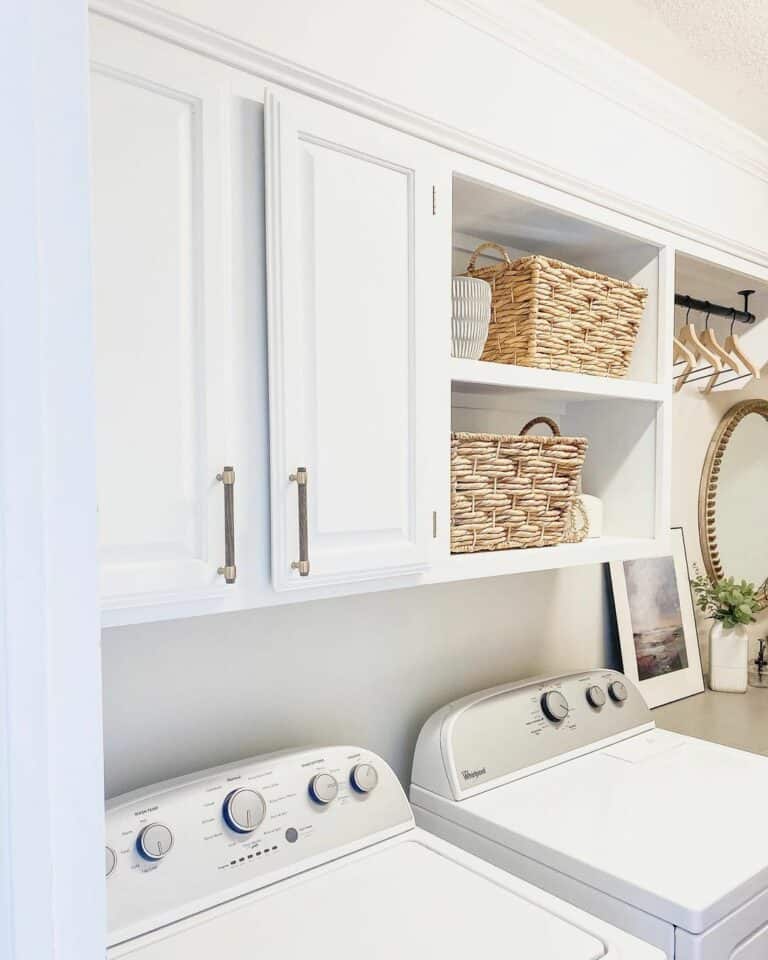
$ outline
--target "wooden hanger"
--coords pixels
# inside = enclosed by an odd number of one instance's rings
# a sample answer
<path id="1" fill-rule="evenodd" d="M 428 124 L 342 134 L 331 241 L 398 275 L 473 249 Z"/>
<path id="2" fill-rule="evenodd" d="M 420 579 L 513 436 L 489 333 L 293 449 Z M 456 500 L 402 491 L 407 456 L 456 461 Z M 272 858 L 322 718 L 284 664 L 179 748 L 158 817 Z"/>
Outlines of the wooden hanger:
<path id="1" fill-rule="evenodd" d="M 738 359 L 749 374 L 755 379 L 760 379 L 760 371 L 744 352 L 741 346 L 739 338 L 733 331 L 733 325 L 732 323 L 731 331 L 725 342 L 725 347 L 729 354 Z"/>
<path id="2" fill-rule="evenodd" d="M 747 375 L 751 375 L 752 379 L 760 379 L 761 374 L 760 368 L 756 366 L 746 354 L 741 346 L 739 338 L 734 332 L 734 326 L 736 318 L 736 313 L 734 310 L 729 335 L 726 341 L 726 349 L 732 354 L 738 358 L 747 371 Z M 749 299 L 756 292 L 751 289 L 739 290 L 739 295 L 743 297 L 744 303 L 743 308 L 745 313 L 749 316 Z"/>
<path id="3" fill-rule="evenodd" d="M 693 353 L 682 343 L 675 336 L 673 339 L 673 369 L 683 364 L 683 368 L 674 378 L 674 392 L 679 392 L 695 367 L 696 359 Z"/>
<path id="4" fill-rule="evenodd" d="M 742 370 L 736 357 L 722 347 L 718 341 L 715 333 L 709 325 L 709 313 L 707 313 L 704 330 L 701 335 L 700 340 L 705 347 L 720 358 L 724 365 L 722 371 L 717 371 L 710 376 L 701 391 L 708 394 L 726 375 L 733 373 L 738 378 Z"/>
<path id="5" fill-rule="evenodd" d="M 740 372 L 739 365 L 737 359 L 721 346 L 717 339 L 715 332 L 709 325 L 709 313 L 707 317 L 705 328 L 700 337 L 701 343 L 709 350 L 717 355 L 723 361 L 725 366 L 731 368 L 736 373 Z"/>
<path id="6" fill-rule="evenodd" d="M 723 365 L 718 355 L 707 348 L 700 340 L 694 325 L 688 321 L 689 308 L 686 318 L 686 323 L 681 327 L 676 339 L 693 354 L 696 364 L 701 360 L 706 362 L 686 374 L 682 374 L 674 379 L 682 381 L 681 386 L 687 382 L 694 382 L 702 377 L 697 377 L 693 380 L 689 379 L 693 373 L 702 373 L 706 376 L 709 371 L 719 374 L 723 369 Z"/>
<path id="7" fill-rule="evenodd" d="M 754 379 L 760 379 L 760 370 L 750 359 L 744 351 L 740 343 L 739 337 L 733 331 L 735 317 L 732 321 L 731 328 L 729 335 L 725 341 L 725 349 L 734 359 L 738 359 L 741 365 L 746 371 L 725 379 L 720 378 L 708 388 L 705 392 L 710 392 L 736 380 L 742 380 L 747 378 Z"/>

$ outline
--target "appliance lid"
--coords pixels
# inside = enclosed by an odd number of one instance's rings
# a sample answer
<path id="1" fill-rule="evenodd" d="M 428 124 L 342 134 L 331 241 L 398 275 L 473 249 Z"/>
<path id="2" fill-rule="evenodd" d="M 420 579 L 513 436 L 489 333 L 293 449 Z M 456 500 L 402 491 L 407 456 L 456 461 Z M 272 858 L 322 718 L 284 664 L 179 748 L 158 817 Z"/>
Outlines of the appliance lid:
<path id="1" fill-rule="evenodd" d="M 768 797 L 768 759 L 662 730 L 651 730 L 459 802 L 446 802 L 421 790 L 418 797 L 439 813 L 529 857 L 695 933 L 703 931 L 768 886 L 768 853 L 757 830 L 762 807 L 758 799 Z"/>
<path id="2" fill-rule="evenodd" d="M 501 952 L 518 960 L 597 960 L 614 954 L 601 939 L 473 869 L 470 864 L 443 854 L 418 839 L 404 839 L 283 882 L 238 901 L 175 924 L 109 950 L 108 959 L 159 960 L 208 960 L 216 955 L 238 960 L 266 957 L 275 960 L 333 956 L 339 960 L 364 957 L 368 960 L 387 960 L 399 956 L 438 956 L 443 960 L 464 960 L 471 956 L 494 956 Z"/>

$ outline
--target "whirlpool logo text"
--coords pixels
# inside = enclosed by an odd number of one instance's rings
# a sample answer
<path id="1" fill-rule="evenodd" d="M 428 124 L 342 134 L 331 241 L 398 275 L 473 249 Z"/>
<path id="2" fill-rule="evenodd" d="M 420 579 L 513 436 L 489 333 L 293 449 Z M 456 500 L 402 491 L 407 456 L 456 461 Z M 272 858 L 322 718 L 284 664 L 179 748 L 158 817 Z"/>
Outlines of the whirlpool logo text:
<path id="1" fill-rule="evenodd" d="M 461 773 L 462 776 L 465 781 L 471 781 L 483 776 L 486 774 L 486 767 L 470 770 L 462 770 Z"/>

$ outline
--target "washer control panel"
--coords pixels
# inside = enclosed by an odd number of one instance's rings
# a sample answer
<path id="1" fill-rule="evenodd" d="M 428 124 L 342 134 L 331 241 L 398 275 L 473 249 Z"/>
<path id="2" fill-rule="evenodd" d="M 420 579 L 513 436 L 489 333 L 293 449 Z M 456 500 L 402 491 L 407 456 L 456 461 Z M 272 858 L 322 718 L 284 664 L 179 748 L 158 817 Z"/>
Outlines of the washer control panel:
<path id="1" fill-rule="evenodd" d="M 481 791 L 485 784 L 498 785 L 500 780 L 511 779 L 578 751 L 587 752 L 593 745 L 644 727 L 654 726 L 650 712 L 637 688 L 622 674 L 606 669 L 508 684 L 482 691 L 449 704 L 431 716 L 422 730 L 417 743 L 412 778 L 414 785 L 457 800 Z"/>
<path id="2" fill-rule="evenodd" d="M 155 785 L 114 799 L 107 803 L 105 865 L 110 946 L 320 864 L 413 827 L 412 814 L 401 785 L 385 762 L 369 752 L 355 747 L 334 747 L 285 752 L 248 760 Z"/>

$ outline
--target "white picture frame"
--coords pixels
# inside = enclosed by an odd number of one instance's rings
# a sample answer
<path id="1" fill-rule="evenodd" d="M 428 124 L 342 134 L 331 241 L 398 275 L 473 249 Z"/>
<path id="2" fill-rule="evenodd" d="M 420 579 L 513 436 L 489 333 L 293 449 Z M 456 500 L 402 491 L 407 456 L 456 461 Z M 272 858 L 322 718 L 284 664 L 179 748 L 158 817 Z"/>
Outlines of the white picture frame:
<path id="1" fill-rule="evenodd" d="M 704 681 L 683 531 L 680 526 L 671 529 L 672 553 L 654 557 L 611 562 L 610 571 L 623 671 L 639 688 L 649 707 L 653 708 L 703 692 Z"/>

